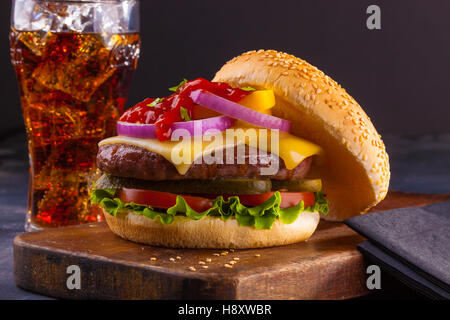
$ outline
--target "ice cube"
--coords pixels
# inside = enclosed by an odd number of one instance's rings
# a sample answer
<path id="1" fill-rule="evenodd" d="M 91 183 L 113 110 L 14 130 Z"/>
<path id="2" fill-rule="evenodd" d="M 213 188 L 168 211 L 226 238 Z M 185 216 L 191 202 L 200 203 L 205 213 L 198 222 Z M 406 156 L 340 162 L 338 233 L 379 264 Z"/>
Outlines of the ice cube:
<path id="1" fill-rule="evenodd" d="M 30 30 L 30 22 L 31 14 L 36 4 L 36 1 L 30 0 L 16 0 L 14 5 L 13 12 L 13 25 L 14 29 L 19 30 Z"/>
<path id="2" fill-rule="evenodd" d="M 60 7 L 55 14 L 55 22 L 52 27 L 52 32 L 72 32 L 70 31 L 79 32 L 92 32 L 93 28 L 94 8 L 99 4 L 95 3 L 87 4 L 81 4 L 78 3 L 74 4 L 65 4 L 64 7 Z"/>
<path id="3" fill-rule="evenodd" d="M 42 2 L 38 0 L 16 0 L 14 8 L 14 29 L 32 31 L 40 30 L 56 32 L 64 32 L 71 31 L 88 33 L 92 32 L 104 34 L 107 40 L 110 34 L 126 32 L 130 25 L 130 18 L 134 18 L 132 10 L 135 10 L 137 6 L 136 1 L 110 2 L 66 2 Z"/>
<path id="4" fill-rule="evenodd" d="M 115 72 L 111 67 L 110 60 L 110 51 L 105 48 L 101 40 L 97 35 L 92 34 L 77 35 L 80 42 L 79 46 L 74 47 L 70 54 L 57 61 L 48 59 L 41 62 L 33 72 L 33 76 L 39 83 L 47 88 L 54 90 L 58 90 L 68 94 L 79 101 L 88 102 L 95 91 Z"/>
<path id="5" fill-rule="evenodd" d="M 136 5 L 135 1 L 125 1 L 112 4 L 113 3 L 100 3 L 95 7 L 94 24 L 94 32 L 102 35 L 105 44 L 110 43 L 111 36 L 114 34 L 119 34 L 128 31 L 130 23 L 130 19 L 133 17 L 131 13 L 132 10 Z"/>
<path id="6" fill-rule="evenodd" d="M 15 41 L 20 41 L 37 56 L 42 56 L 45 51 L 47 42 L 49 41 L 49 36 L 50 34 L 44 31 L 21 32 L 13 31 L 14 35 Z M 19 55 L 23 58 L 21 54 Z"/>
<path id="7" fill-rule="evenodd" d="M 33 9 L 30 16 L 30 30 L 38 30 L 46 32 L 49 32 L 52 26 L 54 17 L 54 14 L 50 11 L 40 4 L 36 4 Z"/>
<path id="8" fill-rule="evenodd" d="M 78 138 L 83 137 L 84 131 L 84 125 L 86 121 L 83 117 L 83 113 L 72 108 L 71 105 L 58 101 L 47 101 L 44 103 L 29 103 L 26 118 L 27 123 L 32 129 L 34 137 L 33 138 L 38 143 L 44 145 L 53 144 L 57 141 L 63 141 L 70 138 Z"/>

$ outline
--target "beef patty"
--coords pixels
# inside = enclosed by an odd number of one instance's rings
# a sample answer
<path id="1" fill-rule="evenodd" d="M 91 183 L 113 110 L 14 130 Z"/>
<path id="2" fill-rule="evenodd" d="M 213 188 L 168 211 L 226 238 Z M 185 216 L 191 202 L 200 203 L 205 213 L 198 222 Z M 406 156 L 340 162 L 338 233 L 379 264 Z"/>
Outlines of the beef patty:
<path id="1" fill-rule="evenodd" d="M 252 154 L 246 145 L 245 164 L 237 164 L 237 153 L 235 148 L 233 165 L 225 162 L 227 152 L 224 149 L 223 156 L 223 164 L 219 164 L 193 163 L 187 172 L 183 175 L 179 174 L 174 165 L 158 154 L 136 146 L 118 143 L 119 144 L 108 144 L 100 146 L 97 158 L 97 164 L 99 169 L 109 174 L 116 176 L 158 181 L 165 180 L 198 179 L 202 179 L 206 180 L 210 179 L 228 177 L 239 178 L 287 180 L 304 178 L 309 170 L 312 161 L 311 157 L 307 158 L 292 170 L 286 169 L 284 161 L 274 154 L 268 153 L 262 156 L 256 152 Z M 261 174 L 261 168 L 269 168 L 271 161 L 279 161 L 279 169 L 275 174 L 269 175 L 265 175 Z"/>

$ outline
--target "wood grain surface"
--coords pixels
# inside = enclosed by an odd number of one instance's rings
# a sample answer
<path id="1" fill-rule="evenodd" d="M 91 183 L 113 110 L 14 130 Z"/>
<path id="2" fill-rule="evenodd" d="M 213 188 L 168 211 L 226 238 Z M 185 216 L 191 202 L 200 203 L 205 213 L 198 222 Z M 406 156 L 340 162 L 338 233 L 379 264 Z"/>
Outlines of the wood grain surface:
<path id="1" fill-rule="evenodd" d="M 346 299 L 367 294 L 365 266 L 364 259 L 355 246 L 365 239 L 341 223 L 321 221 L 317 230 L 308 241 L 287 246 L 258 249 L 235 250 L 187 249 L 172 249 L 147 246 L 126 241 L 110 232 L 105 223 L 99 223 L 61 228 L 18 235 L 14 241 L 14 268 L 16 284 L 24 289 L 55 297 L 74 299 Z M 440 201 L 450 200 L 450 195 L 435 195 L 404 193 L 392 191 L 372 212 L 402 207 L 425 205 Z M 66 283 L 68 276 L 67 267 L 71 265 L 78 265 L 81 271 L 81 289 L 68 290 Z"/>

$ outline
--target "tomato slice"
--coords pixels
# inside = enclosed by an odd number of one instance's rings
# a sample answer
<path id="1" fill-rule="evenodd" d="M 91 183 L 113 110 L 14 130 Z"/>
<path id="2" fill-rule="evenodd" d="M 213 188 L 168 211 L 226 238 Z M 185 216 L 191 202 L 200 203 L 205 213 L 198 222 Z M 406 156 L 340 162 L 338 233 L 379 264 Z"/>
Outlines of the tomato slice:
<path id="1" fill-rule="evenodd" d="M 154 207 L 167 209 L 175 205 L 176 203 L 177 194 L 150 190 L 122 188 L 118 193 L 118 198 L 125 203 L 131 202 L 139 204 L 148 205 Z M 281 198 L 280 208 L 285 208 L 295 206 L 304 200 L 304 207 L 314 206 L 315 202 L 314 192 L 280 192 Z M 212 201 L 220 195 L 204 195 L 205 197 L 192 196 L 186 195 L 179 195 L 183 197 L 191 208 L 199 212 L 204 211 L 212 207 Z M 275 192 L 269 192 L 264 194 L 250 195 L 237 195 L 239 198 L 241 203 L 251 207 L 259 205 L 269 199 Z M 225 200 L 234 195 L 223 195 Z"/>
<path id="2" fill-rule="evenodd" d="M 167 209 L 175 205 L 176 203 L 177 194 L 148 190 L 122 188 L 118 193 L 118 198 L 125 203 L 132 202 L 139 204 L 148 205 L 154 207 Z M 181 195 L 186 201 L 189 206 L 196 211 L 201 212 L 206 210 L 212 207 L 212 200 L 210 199 L 200 197 Z"/>
<path id="3" fill-rule="evenodd" d="M 280 192 L 281 198 L 280 208 L 286 208 L 298 205 L 302 201 L 304 201 L 304 207 L 314 206 L 315 202 L 314 192 Z M 268 200 L 275 192 L 268 192 L 268 193 L 256 195 L 239 195 L 241 203 L 247 206 L 256 206 Z"/>

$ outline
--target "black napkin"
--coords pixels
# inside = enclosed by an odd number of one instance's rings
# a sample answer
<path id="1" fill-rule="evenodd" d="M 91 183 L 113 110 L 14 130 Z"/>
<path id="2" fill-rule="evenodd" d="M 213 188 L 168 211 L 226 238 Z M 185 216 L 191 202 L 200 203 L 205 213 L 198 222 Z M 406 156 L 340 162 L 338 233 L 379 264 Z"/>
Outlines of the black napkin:
<path id="1" fill-rule="evenodd" d="M 348 219 L 345 223 L 360 234 L 369 239 L 369 241 L 361 243 L 358 247 L 362 252 L 378 262 L 382 268 L 413 288 L 432 297 L 450 298 L 450 202 L 442 202 L 424 207 L 404 208 L 366 214 Z"/>

